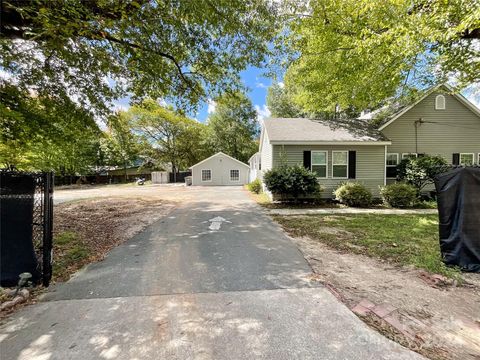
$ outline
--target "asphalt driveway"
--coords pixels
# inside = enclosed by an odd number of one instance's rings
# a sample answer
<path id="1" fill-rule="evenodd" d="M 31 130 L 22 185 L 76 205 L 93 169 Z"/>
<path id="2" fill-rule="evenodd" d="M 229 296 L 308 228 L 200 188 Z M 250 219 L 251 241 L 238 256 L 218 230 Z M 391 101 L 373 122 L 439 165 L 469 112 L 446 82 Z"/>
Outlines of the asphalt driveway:
<path id="1" fill-rule="evenodd" d="M 88 266 L 68 282 L 52 289 L 39 304 L 25 308 L 0 328 L 0 351 L 2 359 L 305 359 L 416 359 L 421 357 L 384 338 L 366 326 L 320 284 L 312 281 L 311 270 L 296 246 L 287 237 L 239 187 L 180 188 L 176 190 L 186 201 L 166 217 L 110 253 L 104 261 Z"/>

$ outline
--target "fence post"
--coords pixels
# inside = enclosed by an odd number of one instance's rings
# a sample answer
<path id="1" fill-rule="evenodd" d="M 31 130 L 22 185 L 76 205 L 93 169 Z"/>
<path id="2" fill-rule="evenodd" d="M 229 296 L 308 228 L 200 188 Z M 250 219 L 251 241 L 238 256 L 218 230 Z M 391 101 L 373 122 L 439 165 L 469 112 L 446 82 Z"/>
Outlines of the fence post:
<path id="1" fill-rule="evenodd" d="M 44 173 L 44 196 L 43 203 L 44 201 L 43 226 L 43 241 L 42 278 L 43 286 L 49 286 L 52 275 L 52 271 L 53 233 L 53 190 L 54 178 L 52 172 Z"/>

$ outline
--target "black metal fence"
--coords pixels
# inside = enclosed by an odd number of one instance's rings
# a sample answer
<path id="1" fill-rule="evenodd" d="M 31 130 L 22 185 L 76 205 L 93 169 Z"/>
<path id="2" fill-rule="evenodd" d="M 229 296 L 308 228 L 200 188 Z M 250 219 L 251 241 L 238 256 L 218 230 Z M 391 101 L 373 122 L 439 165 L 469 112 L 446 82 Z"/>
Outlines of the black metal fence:
<path id="1" fill-rule="evenodd" d="M 0 171 L 0 200 L 1 236 L 0 240 L 1 250 L 1 260 L 0 269 L 2 286 L 15 286 L 18 280 L 19 273 L 28 272 L 32 274 L 32 281 L 37 284 L 41 283 L 45 286 L 49 285 L 52 274 L 52 241 L 53 219 L 53 192 L 54 178 L 53 173 L 29 173 L 13 171 Z"/>

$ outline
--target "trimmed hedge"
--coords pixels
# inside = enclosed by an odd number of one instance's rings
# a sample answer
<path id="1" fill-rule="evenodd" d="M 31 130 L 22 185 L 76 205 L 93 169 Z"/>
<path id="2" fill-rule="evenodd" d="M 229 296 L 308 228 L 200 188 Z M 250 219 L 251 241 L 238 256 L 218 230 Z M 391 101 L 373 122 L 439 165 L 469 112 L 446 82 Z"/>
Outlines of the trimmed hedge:
<path id="1" fill-rule="evenodd" d="M 415 202 L 417 198 L 417 189 L 412 185 L 405 183 L 394 183 L 385 186 L 381 188 L 380 192 L 383 200 L 386 205 L 397 208 L 401 208 L 408 207 L 412 206 Z"/>
<path id="2" fill-rule="evenodd" d="M 362 184 L 357 182 L 344 182 L 334 191 L 335 199 L 341 203 L 353 207 L 368 207 L 372 202 L 373 197 L 371 191 Z"/>

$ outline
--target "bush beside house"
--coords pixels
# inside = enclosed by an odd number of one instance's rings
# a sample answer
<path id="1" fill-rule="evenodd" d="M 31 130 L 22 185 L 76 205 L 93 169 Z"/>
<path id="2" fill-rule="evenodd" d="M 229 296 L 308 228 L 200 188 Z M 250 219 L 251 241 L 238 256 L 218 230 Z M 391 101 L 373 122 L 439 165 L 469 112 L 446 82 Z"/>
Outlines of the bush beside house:
<path id="1" fill-rule="evenodd" d="M 417 199 L 417 189 L 413 186 L 409 184 L 403 183 L 393 183 L 381 188 L 380 192 L 383 200 L 386 205 L 397 208 L 401 208 L 413 206 Z"/>
<path id="2" fill-rule="evenodd" d="M 248 190 L 252 192 L 252 193 L 259 194 L 262 192 L 262 184 L 260 180 L 261 179 L 255 179 L 247 185 Z"/>
<path id="3" fill-rule="evenodd" d="M 264 182 L 268 190 L 274 195 L 279 195 L 282 201 L 293 200 L 298 201 L 299 197 L 306 198 L 318 198 L 322 190 L 322 189 L 318 182 L 316 174 L 302 166 L 299 165 L 289 166 L 284 165 L 267 171 L 264 175 Z"/>
<path id="4" fill-rule="evenodd" d="M 357 182 L 345 182 L 338 187 L 334 192 L 335 198 L 336 200 L 345 205 L 355 207 L 368 207 L 372 202 L 373 197 L 371 191 L 362 184 Z"/>
<path id="5" fill-rule="evenodd" d="M 445 159 L 440 156 L 425 155 L 417 158 L 412 158 L 404 159 L 397 168 L 397 180 L 406 182 L 415 187 L 417 191 L 417 196 L 427 186 L 434 183 L 434 177 L 439 174 L 448 171 L 450 167 Z"/>

